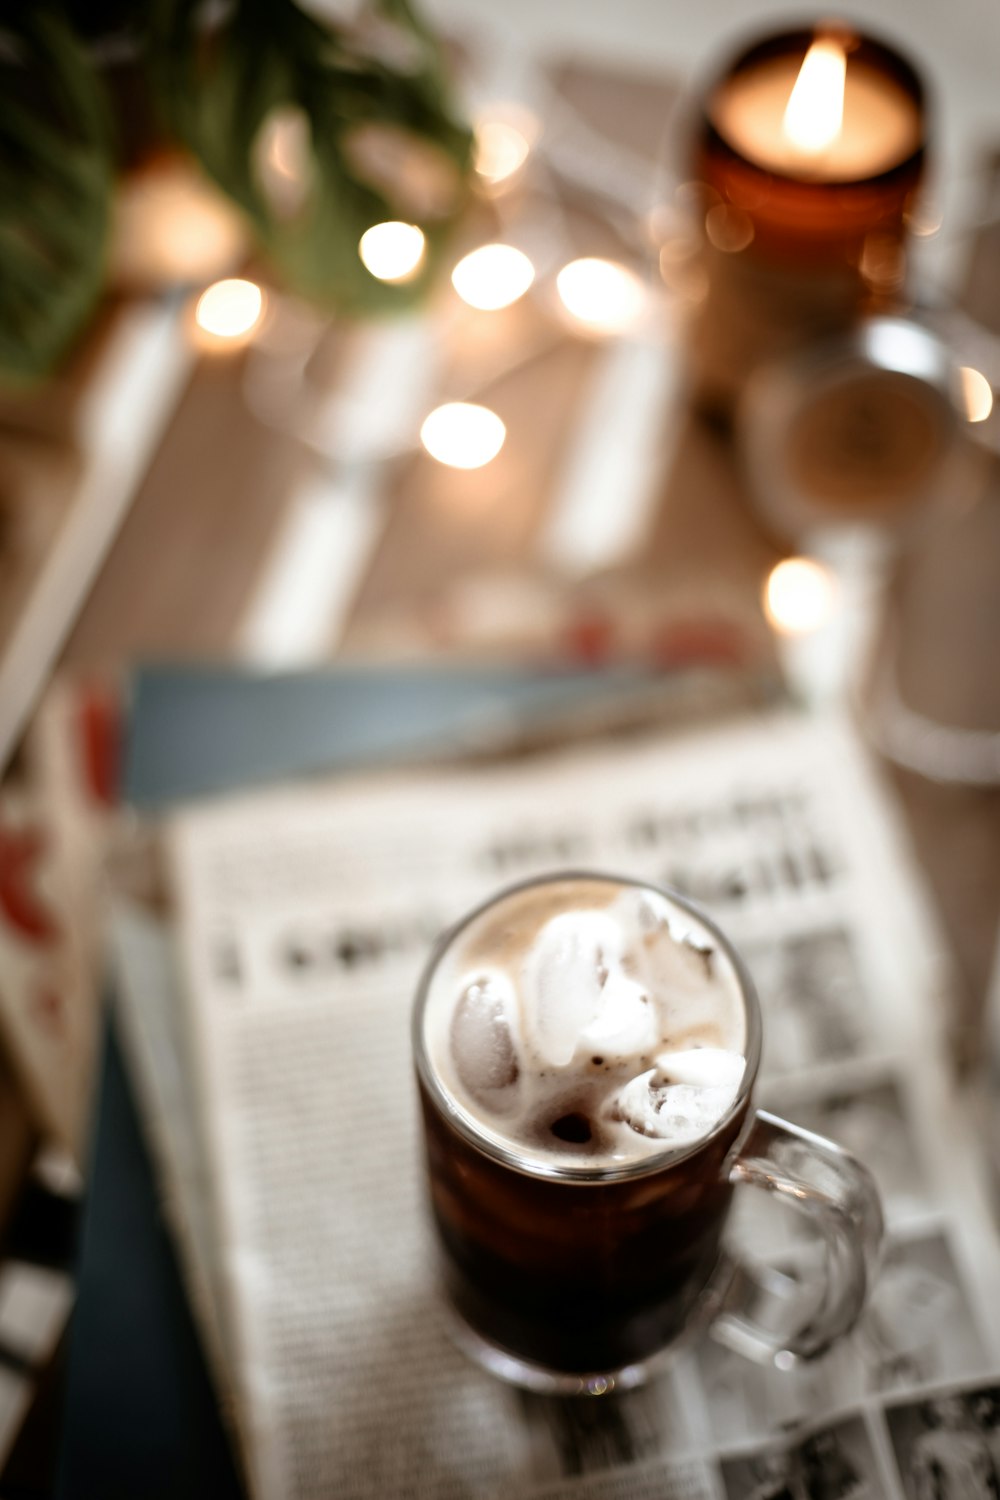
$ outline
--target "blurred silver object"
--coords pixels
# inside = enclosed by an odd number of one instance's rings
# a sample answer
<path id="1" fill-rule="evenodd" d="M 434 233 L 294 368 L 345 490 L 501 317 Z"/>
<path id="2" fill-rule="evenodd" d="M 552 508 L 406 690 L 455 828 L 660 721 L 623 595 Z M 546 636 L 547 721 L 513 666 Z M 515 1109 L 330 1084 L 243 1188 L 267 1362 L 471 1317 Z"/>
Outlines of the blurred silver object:
<path id="1" fill-rule="evenodd" d="M 736 436 L 754 504 L 765 524 L 783 540 L 798 542 L 812 533 L 841 524 L 868 524 L 904 535 L 934 512 L 963 510 L 983 487 L 984 451 L 971 440 L 961 368 L 949 344 L 921 323 L 903 317 L 877 317 L 859 323 L 846 333 L 818 342 L 758 368 L 748 380 L 737 410 Z"/>

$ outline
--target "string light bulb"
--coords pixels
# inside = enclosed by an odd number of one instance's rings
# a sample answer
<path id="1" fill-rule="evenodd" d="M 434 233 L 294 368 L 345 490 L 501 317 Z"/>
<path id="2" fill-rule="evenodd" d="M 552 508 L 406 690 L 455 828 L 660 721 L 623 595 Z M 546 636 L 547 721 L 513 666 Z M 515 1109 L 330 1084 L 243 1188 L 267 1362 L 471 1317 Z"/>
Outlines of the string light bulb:
<path id="1" fill-rule="evenodd" d="M 474 129 L 474 165 L 477 176 L 486 188 L 500 191 L 512 181 L 526 161 L 538 132 L 538 123 L 529 111 L 514 105 L 496 107 L 477 120 Z"/>
<path id="2" fill-rule="evenodd" d="M 799 636 L 813 633 L 827 623 L 833 612 L 836 594 L 834 578 L 828 569 L 813 559 L 801 557 L 783 559 L 770 572 L 764 588 L 764 608 L 769 622 L 776 631 L 785 636 Z"/>
<path id="3" fill-rule="evenodd" d="M 564 307 L 571 317 L 591 331 L 602 333 L 623 332 L 636 322 L 644 305 L 644 290 L 638 278 L 629 270 L 618 263 L 598 258 L 587 257 L 570 262 L 559 272 L 556 281 L 559 296 Z"/>
<path id="4" fill-rule="evenodd" d="M 252 161 L 257 182 L 273 211 L 280 220 L 291 220 L 303 209 L 310 195 L 313 172 L 312 140 L 309 120 L 304 110 L 297 106 L 277 106 L 268 113 L 253 140 Z"/>
<path id="5" fill-rule="evenodd" d="M 247 342 L 261 322 L 265 308 L 265 298 L 262 289 L 252 281 L 240 278 L 226 278 L 212 284 L 202 292 L 195 305 L 194 320 L 199 339 L 204 347 L 237 347 Z"/>
<path id="6" fill-rule="evenodd" d="M 488 408 L 473 403 L 451 402 L 435 408 L 426 418 L 420 430 L 421 442 L 429 455 L 445 466 L 470 470 L 485 466 L 500 452 L 506 437 L 506 428 L 500 417 Z"/>
<path id="7" fill-rule="evenodd" d="M 452 271 L 452 283 L 461 299 L 476 309 L 489 311 L 498 310 L 511 305 L 527 292 L 534 280 L 535 270 L 529 257 L 513 246 L 497 243 L 481 246 L 461 259 Z"/>
<path id="8" fill-rule="evenodd" d="M 379 280 L 391 283 L 405 282 L 417 273 L 424 258 L 426 242 L 423 232 L 418 226 L 400 221 L 385 221 L 369 228 L 361 237 L 358 248 L 360 257 L 367 270 Z"/>

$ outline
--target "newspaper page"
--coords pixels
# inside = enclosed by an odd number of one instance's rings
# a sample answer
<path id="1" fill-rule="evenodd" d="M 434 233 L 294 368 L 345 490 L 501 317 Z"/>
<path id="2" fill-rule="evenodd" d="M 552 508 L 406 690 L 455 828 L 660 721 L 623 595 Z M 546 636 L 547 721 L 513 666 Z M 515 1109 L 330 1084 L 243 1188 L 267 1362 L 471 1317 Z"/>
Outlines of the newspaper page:
<path id="1" fill-rule="evenodd" d="M 944 953 L 887 804 L 855 739 L 840 721 L 767 718 L 736 729 L 632 741 L 469 770 L 389 776 L 236 799 L 183 812 L 170 830 L 187 1013 L 185 1037 L 214 1216 L 211 1272 L 224 1300 L 219 1321 L 254 1496 L 492 1496 L 511 1493 L 732 1500 L 826 1497 L 996 1496 L 1000 1457 L 1000 1254 L 973 1140 L 951 1088 L 943 1050 Z M 500 885 L 555 867 L 597 868 L 673 885 L 703 902 L 746 955 L 763 999 L 766 1045 L 757 1101 L 842 1141 L 870 1164 L 882 1187 L 890 1232 L 883 1270 L 862 1325 L 828 1357 L 796 1373 L 751 1365 L 707 1338 L 646 1389 L 593 1402 L 525 1396 L 477 1372 L 448 1343 L 436 1308 L 409 1050 L 409 1010 L 416 979 L 434 934 Z M 771 1203 L 748 1191 L 734 1213 L 733 1236 L 781 1281 L 809 1275 L 812 1247 Z"/>

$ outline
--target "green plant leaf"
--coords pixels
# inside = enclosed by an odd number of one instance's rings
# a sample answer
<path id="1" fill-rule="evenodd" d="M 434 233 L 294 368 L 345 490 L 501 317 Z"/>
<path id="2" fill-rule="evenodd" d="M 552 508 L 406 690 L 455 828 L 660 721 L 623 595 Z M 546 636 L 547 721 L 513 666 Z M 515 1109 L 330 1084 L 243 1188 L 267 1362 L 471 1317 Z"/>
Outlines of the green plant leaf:
<path id="1" fill-rule="evenodd" d="M 5 103 L 0 113 L 0 379 L 13 386 L 41 380 L 54 368 L 90 319 L 102 292 L 114 170 L 111 134 L 99 82 L 86 54 L 64 19 L 42 7 L 25 6 L 16 20 L 0 26 L 0 85 Z"/>
<path id="2" fill-rule="evenodd" d="M 360 313 L 403 307 L 421 295 L 429 281 L 450 219 L 459 206 L 470 157 L 471 136 L 452 112 L 441 51 L 436 41 L 403 0 L 383 0 L 347 27 L 321 23 L 291 0 L 234 0 L 221 24 L 206 34 L 199 0 L 161 0 L 156 23 L 155 73 L 158 96 L 172 132 L 194 152 L 210 175 L 245 211 L 267 256 L 290 288 L 334 309 Z M 420 224 L 428 238 L 428 254 L 420 275 L 405 285 L 388 285 L 371 276 L 358 258 L 358 239 L 373 223 L 401 217 Z M 261 167 L 261 145 L 272 122 L 292 113 L 303 125 L 302 199 L 290 212 L 270 191 Z M 450 212 L 404 213 L 383 168 L 409 149 L 428 183 L 436 163 L 441 181 L 449 170 L 456 186 Z M 371 147 L 381 145 L 380 169 L 370 170 Z"/>

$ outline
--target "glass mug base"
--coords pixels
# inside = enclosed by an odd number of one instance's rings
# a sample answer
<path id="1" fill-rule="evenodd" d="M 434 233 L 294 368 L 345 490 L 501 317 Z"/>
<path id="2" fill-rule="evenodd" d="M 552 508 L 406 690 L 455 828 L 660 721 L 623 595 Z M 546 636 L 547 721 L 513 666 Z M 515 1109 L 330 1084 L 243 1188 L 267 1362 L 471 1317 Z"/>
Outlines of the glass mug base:
<path id="1" fill-rule="evenodd" d="M 754 1108 L 751 1096 L 761 1057 L 761 1018 L 753 983 L 741 960 L 709 918 L 676 893 L 616 877 L 571 872 L 513 886 L 474 912 L 441 940 L 421 981 L 414 1014 L 414 1045 L 431 1207 L 446 1274 L 453 1337 L 475 1362 L 504 1380 L 547 1394 L 599 1394 L 640 1384 L 704 1330 L 751 1359 L 786 1367 L 822 1354 L 857 1322 L 876 1268 L 882 1237 L 881 1203 L 869 1172 L 836 1144 Z M 824 1244 L 825 1262 L 800 1308 L 774 1322 L 759 1280 L 723 1249 L 734 1191 L 739 1186 L 757 1187 L 805 1216 Z M 643 1044 L 625 1047 L 605 1015 L 553 1043 L 525 997 L 542 971 L 541 1005 L 575 1004 L 588 984 L 626 1003 Z M 480 1070 L 470 1085 L 462 1074 L 472 1037 Z"/>
<path id="2" fill-rule="evenodd" d="M 738 1278 L 736 1264 L 725 1254 L 720 1260 L 709 1283 L 670 1342 L 642 1358 L 613 1367 L 576 1372 L 556 1369 L 519 1354 L 478 1331 L 459 1311 L 443 1287 L 437 1299 L 439 1314 L 445 1331 L 458 1350 L 481 1369 L 504 1382 L 539 1395 L 566 1397 L 596 1397 L 637 1389 L 664 1374 L 680 1354 L 710 1332 L 728 1302 Z"/>

